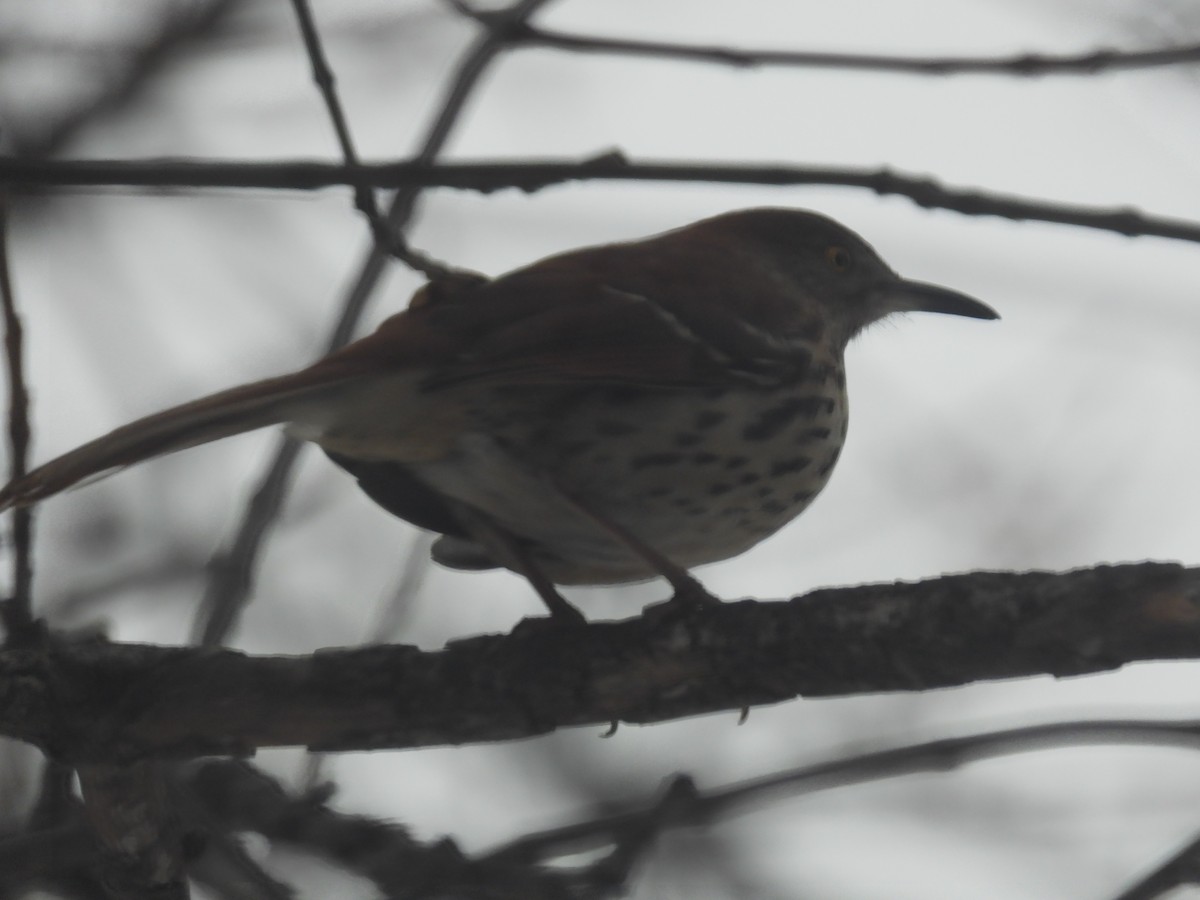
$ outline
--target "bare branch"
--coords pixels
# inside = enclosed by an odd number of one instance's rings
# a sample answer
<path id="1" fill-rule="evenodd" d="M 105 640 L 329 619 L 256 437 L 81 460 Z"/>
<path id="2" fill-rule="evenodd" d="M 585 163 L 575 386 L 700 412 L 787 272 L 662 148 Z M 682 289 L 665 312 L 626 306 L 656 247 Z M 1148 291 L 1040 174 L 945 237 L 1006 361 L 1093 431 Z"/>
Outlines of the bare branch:
<path id="1" fill-rule="evenodd" d="M 1182 848 L 1152 871 L 1124 889 L 1113 900 L 1152 900 L 1165 896 L 1181 886 L 1200 884 L 1200 835 L 1196 835 Z"/>
<path id="2" fill-rule="evenodd" d="M 586 869 L 587 877 L 601 887 L 618 888 L 628 882 L 635 865 L 648 855 L 657 839 L 667 830 L 688 821 L 699 821 L 692 817 L 698 798 L 694 782 L 688 775 L 678 775 L 668 783 L 659 800 L 635 817 L 630 817 L 622 828 L 609 830 L 607 844 L 611 845 L 611 852 Z M 516 858 L 502 853 L 484 857 L 487 862 L 507 861 Z"/>
<path id="3" fill-rule="evenodd" d="M 436 653 L 396 645 L 325 651 L 302 657 L 254 657 L 231 651 L 95 643 L 54 644 L 45 651 L 0 650 L 0 733 L 35 744 L 68 762 L 108 762 L 163 755 L 242 754 L 262 746 L 303 745 L 320 750 L 394 748 L 504 740 L 546 733 L 560 727 L 616 721 L 643 723 L 809 697 L 945 687 L 979 680 L 1044 674 L 1075 675 L 1114 669 L 1134 660 L 1200 658 L 1200 569 L 1165 563 L 1141 563 L 1057 573 L 972 573 L 917 582 L 821 590 L 784 602 L 741 601 L 686 611 L 660 605 L 633 619 L 568 628 L 533 619 L 506 636 L 482 636 L 459 641 Z"/>
<path id="4" fill-rule="evenodd" d="M 292 471 L 303 446 L 297 440 L 284 436 L 277 441 L 275 453 L 244 511 L 237 531 L 226 547 L 214 553 L 208 564 L 208 580 L 204 596 L 193 624 L 193 640 L 204 646 L 218 646 L 232 630 L 249 599 L 261 548 L 277 518 L 290 485 Z"/>
<path id="5" fill-rule="evenodd" d="M 141 761 L 128 765 L 82 765 L 77 768 L 88 821 L 102 848 L 102 880 L 109 896 L 121 900 L 164 900 L 188 897 L 180 828 L 167 794 L 166 776 L 162 765 L 154 761 Z"/>
<path id="6" fill-rule="evenodd" d="M 188 863 L 188 876 L 209 888 L 211 893 L 225 900 L 293 900 L 297 895 L 291 886 L 273 876 L 250 854 L 241 838 L 241 829 L 236 829 L 209 814 L 208 798 L 197 794 L 194 779 L 181 779 L 176 771 L 172 784 L 181 815 L 191 834 L 198 830 L 202 838 L 203 851 Z"/>
<path id="7" fill-rule="evenodd" d="M 662 801 L 648 806 L 519 838 L 482 856 L 481 861 L 531 864 L 619 844 L 630 836 L 686 825 L 701 825 L 747 810 L 755 804 L 914 774 L 950 772 L 977 761 L 1028 752 L 1079 746 L 1166 746 L 1200 749 L 1200 720 L 1083 720 L 1050 723 L 935 740 L 851 756 L 701 792 L 686 776 L 680 776 Z"/>
<path id="8" fill-rule="evenodd" d="M 247 831 L 324 859 L 373 881 L 386 897 L 481 897 L 492 900 L 584 900 L 615 895 L 618 891 L 589 889 L 589 884 L 572 872 L 510 860 L 477 860 L 467 857 L 449 840 L 420 843 L 399 823 L 339 811 L 328 806 L 331 789 L 293 796 L 275 779 L 243 761 L 206 760 L 195 765 L 177 767 L 172 780 L 173 794 L 187 799 L 180 808 L 185 822 L 202 833 L 204 851 L 189 864 L 189 875 L 230 898 L 284 898 L 292 895 L 290 888 L 268 875 L 239 849 L 233 836 Z M 101 860 L 86 827 L 77 817 L 68 823 L 0 840 L 0 888 L 20 892 L 33 884 L 54 882 L 67 872 L 94 869 Z"/>
<path id="9" fill-rule="evenodd" d="M 319 32 L 316 27 L 308 0 L 291 0 L 310 62 L 314 80 L 321 95 L 332 123 L 344 163 L 349 170 L 359 168 L 360 162 L 344 110 L 336 90 L 336 80 L 324 52 Z M 355 207 L 362 212 L 377 243 L 383 250 L 431 279 L 446 279 L 456 275 L 452 269 L 424 254 L 409 247 L 402 233 L 390 227 L 379 209 L 374 192 L 368 185 L 361 185 L 355 188 Z"/>
<path id="10" fill-rule="evenodd" d="M 313 853 L 372 880 L 387 897 L 427 896 L 509 898 L 524 900 L 561 900 L 582 895 L 569 889 L 571 880 L 567 873 L 503 860 L 480 862 L 467 858 L 453 843 L 445 839 L 429 845 L 416 841 L 404 827 L 393 822 L 340 812 L 328 806 L 329 792 L 291 797 L 279 783 L 261 771 L 243 762 L 214 760 L 204 762 L 184 777 L 208 814 L 225 832 L 256 831 L 274 842 L 280 842 Z"/>
<path id="11" fill-rule="evenodd" d="M 174 4 L 172 10 L 126 59 L 109 58 L 104 77 L 96 80 L 97 88 L 80 107 L 54 121 L 51 127 L 31 138 L 20 140 L 15 151 L 22 156 L 43 158 L 52 156 L 66 146 L 91 123 L 119 112 L 135 100 L 156 75 L 180 57 L 182 50 L 219 34 L 231 12 L 241 5 L 233 0 L 204 0 L 185 4 Z"/>
<path id="12" fill-rule="evenodd" d="M 488 897 L 548 898 L 610 895 L 628 881 L 629 865 L 643 856 L 657 838 L 672 827 L 704 825 L 746 810 L 753 804 L 917 773 L 945 773 L 977 761 L 1010 754 L 1089 745 L 1200 746 L 1200 722 L 1151 720 L 1087 720 L 1042 724 L 919 743 L 843 758 L 701 792 L 688 776 L 676 776 L 658 800 L 635 809 L 524 836 L 472 859 L 447 842 L 429 845 L 415 841 L 402 825 L 331 810 L 328 790 L 293 798 L 277 781 L 243 761 L 208 760 L 180 772 L 177 790 L 196 799 L 184 808 L 189 822 L 199 818 L 209 836 L 248 831 L 315 853 L 373 880 L 390 897 L 423 888 L 457 896 L 476 896 L 472 889 L 489 886 Z M 96 852 L 78 822 L 0 841 L 0 886 L 18 887 L 66 868 L 95 866 Z M 1192 843 L 1164 867 L 1121 894 L 1118 900 L 1148 900 L 1193 878 L 1186 858 L 1196 849 Z M 606 848 L 611 852 L 597 863 L 580 869 L 541 867 L 575 853 Z M 194 874 L 203 879 L 204 857 Z"/>
<path id="13" fill-rule="evenodd" d="M 206 647 L 219 644 L 229 632 L 248 599 L 253 570 L 257 564 L 259 547 L 278 517 L 300 449 L 298 442 L 288 439 L 280 444 L 228 549 L 213 558 L 213 573 L 193 632 Z M 468 51 L 451 81 L 440 111 L 425 138 L 415 160 L 428 166 L 438 156 L 465 106 L 466 100 L 492 62 L 509 45 L 499 30 L 482 36 Z M 383 274 L 388 256 L 376 246 L 369 252 L 345 298 L 326 347 L 328 353 L 348 343 L 369 300 Z M 402 187 L 392 199 L 387 216 L 390 233 L 403 236 L 423 186 L 416 182 Z M 515 23 L 526 20 L 550 0 L 519 0 L 497 15 Z"/>
<path id="14" fill-rule="evenodd" d="M 1015 220 L 1041 221 L 1113 232 L 1127 236 L 1156 236 L 1200 243 L 1200 223 L 1142 213 L 1135 208 L 1083 206 L 942 185 L 933 179 L 880 169 L 662 161 L 630 162 L 618 153 L 609 153 L 581 162 L 544 161 L 431 164 L 417 161 L 366 165 L 352 171 L 341 165 L 301 161 L 268 163 L 210 163 L 175 160 L 119 161 L 33 161 L 0 159 L 0 181 L 15 186 L 147 186 L 189 188 L 221 187 L 314 190 L 336 185 L 443 187 L 489 192 L 512 187 L 531 193 L 557 184 L 580 181 L 640 181 L 732 183 L 782 186 L 829 185 L 866 189 L 880 195 L 905 196 L 923 208 L 945 209 L 973 216 L 995 216 Z"/>
<path id="15" fill-rule="evenodd" d="M 10 447 L 10 481 L 19 478 L 26 473 L 30 439 L 29 398 L 24 376 L 23 328 L 17 309 L 8 256 L 8 193 L 0 190 L 0 303 L 2 307 L 5 333 L 5 355 L 9 393 L 9 404 L 7 433 Z M 32 539 L 33 509 L 18 509 L 13 511 L 13 595 L 0 602 L 0 617 L 6 632 L 6 641 L 9 645 L 28 644 L 36 639 L 32 600 Z"/>
<path id="16" fill-rule="evenodd" d="M 563 51 L 649 57 L 747 68 L 772 66 L 875 71 L 917 75 L 940 76 L 970 74 L 989 74 L 1010 76 L 1089 75 L 1108 72 L 1200 63 L 1200 43 L 1135 51 L 1104 48 L 1072 54 L 1023 53 L 1015 55 L 984 57 L 957 56 L 915 57 L 885 55 L 733 48 L 573 34 L 525 24 L 516 30 L 514 39 L 522 45 L 544 47 Z M 473 17 L 482 18 L 488 14 L 470 13 Z"/>
<path id="17" fill-rule="evenodd" d="M 431 551 L 436 536 L 428 532 L 418 531 L 405 552 L 399 577 L 378 611 L 376 621 L 365 637 L 365 643 L 381 643 L 395 640 L 404 630 L 411 620 L 415 601 L 432 567 Z"/>

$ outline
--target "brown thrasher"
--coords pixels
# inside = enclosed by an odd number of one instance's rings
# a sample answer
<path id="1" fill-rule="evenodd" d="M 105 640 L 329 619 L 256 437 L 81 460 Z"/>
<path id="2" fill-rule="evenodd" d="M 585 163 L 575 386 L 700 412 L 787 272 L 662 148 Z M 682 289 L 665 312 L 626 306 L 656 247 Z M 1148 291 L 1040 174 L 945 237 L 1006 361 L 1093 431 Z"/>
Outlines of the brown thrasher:
<path id="1" fill-rule="evenodd" d="M 432 553 L 437 562 L 458 569 L 508 568 L 527 576 L 553 615 L 579 618 L 554 584 L 612 584 L 665 575 L 681 599 L 708 597 L 685 570 L 744 552 L 802 512 L 824 486 L 843 446 L 847 425 L 843 348 L 865 326 L 893 312 L 921 310 L 988 319 L 997 317 L 990 307 L 952 290 L 902 279 L 856 234 L 822 215 L 798 210 L 756 209 L 727 213 L 644 240 L 571 251 L 497 278 L 432 283 L 419 290 L 407 310 L 386 320 L 376 332 L 297 372 L 233 388 L 133 422 L 52 461 L 0 490 L 0 509 L 39 501 L 97 473 L 274 423 L 286 422 L 290 434 L 318 443 L 378 504 L 405 520 L 442 534 Z"/>

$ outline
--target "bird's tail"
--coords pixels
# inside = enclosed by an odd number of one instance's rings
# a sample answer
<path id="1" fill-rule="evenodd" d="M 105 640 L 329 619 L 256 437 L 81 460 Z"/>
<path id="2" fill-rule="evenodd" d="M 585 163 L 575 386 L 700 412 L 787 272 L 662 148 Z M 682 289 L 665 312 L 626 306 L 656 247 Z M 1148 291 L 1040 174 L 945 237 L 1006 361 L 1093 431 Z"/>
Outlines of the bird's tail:
<path id="1" fill-rule="evenodd" d="M 137 420 L 83 445 L 43 465 L 0 489 L 0 510 L 33 504 L 85 480 L 155 457 L 288 420 L 300 405 L 336 388 L 346 376 L 318 367 L 229 389 Z"/>

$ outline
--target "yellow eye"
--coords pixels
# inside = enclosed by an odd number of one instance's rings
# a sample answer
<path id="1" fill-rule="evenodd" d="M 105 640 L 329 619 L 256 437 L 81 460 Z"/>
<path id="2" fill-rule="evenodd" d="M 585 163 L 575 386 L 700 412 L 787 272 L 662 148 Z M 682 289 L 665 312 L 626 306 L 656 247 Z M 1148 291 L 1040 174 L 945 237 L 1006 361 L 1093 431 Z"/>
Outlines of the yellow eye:
<path id="1" fill-rule="evenodd" d="M 835 271 L 842 272 L 846 272 L 851 268 L 853 261 L 851 254 L 847 249 L 841 246 L 834 245 L 827 248 L 825 252 L 825 256 L 826 260 Z"/>

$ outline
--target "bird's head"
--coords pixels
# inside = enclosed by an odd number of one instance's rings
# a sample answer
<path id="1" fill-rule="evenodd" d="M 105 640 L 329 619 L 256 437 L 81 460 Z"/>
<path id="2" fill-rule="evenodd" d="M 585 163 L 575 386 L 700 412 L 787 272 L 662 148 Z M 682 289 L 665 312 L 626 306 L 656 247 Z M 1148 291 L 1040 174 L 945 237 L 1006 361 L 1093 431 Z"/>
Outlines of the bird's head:
<path id="1" fill-rule="evenodd" d="M 829 336 L 844 343 L 872 323 L 894 312 L 926 311 L 984 319 L 998 319 L 998 314 L 986 304 L 958 291 L 901 277 L 859 235 L 828 217 L 810 211 L 775 208 L 761 208 L 728 213 L 708 221 L 740 239 L 746 247 L 756 253 L 793 291 L 799 301 L 817 306 L 831 332 Z"/>

